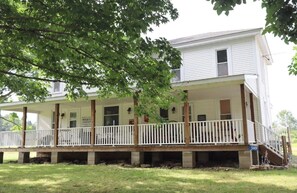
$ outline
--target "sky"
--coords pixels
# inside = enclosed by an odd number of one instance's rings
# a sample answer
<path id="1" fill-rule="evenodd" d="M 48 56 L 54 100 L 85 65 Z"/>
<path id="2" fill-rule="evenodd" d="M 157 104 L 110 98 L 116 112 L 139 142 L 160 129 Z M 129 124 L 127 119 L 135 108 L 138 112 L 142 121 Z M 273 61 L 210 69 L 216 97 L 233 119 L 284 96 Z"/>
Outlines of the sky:
<path id="1" fill-rule="evenodd" d="M 155 27 L 153 33 L 147 34 L 153 38 L 164 37 L 170 40 L 171 39 L 209 32 L 232 30 L 255 28 L 264 27 L 266 14 L 264 9 L 261 8 L 261 2 L 259 1 L 254 2 L 249 0 L 246 4 L 235 7 L 235 9 L 229 13 L 229 17 L 223 14 L 218 16 L 211 3 L 205 0 L 172 0 L 174 7 L 178 9 L 179 14 L 179 18 L 176 20 L 159 27 Z M 291 111 L 296 118 L 297 116 L 297 91 L 296 87 L 297 81 L 297 76 L 289 76 L 288 71 L 288 67 L 294 54 L 293 45 L 286 45 L 281 39 L 270 34 L 266 34 L 266 36 L 271 52 L 273 60 L 273 64 L 268 67 L 270 97 L 272 106 L 272 118 L 274 122 L 276 119 L 276 114 L 280 111 L 285 109 Z"/>

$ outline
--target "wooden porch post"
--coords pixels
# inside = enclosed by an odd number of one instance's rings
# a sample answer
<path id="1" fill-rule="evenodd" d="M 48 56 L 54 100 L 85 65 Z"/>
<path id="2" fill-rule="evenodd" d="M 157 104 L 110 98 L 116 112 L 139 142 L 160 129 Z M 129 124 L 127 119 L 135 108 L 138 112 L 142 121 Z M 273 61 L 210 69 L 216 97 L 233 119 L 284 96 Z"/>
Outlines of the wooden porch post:
<path id="1" fill-rule="evenodd" d="M 286 165 L 288 164 L 288 154 L 287 147 L 286 136 L 281 136 L 283 151 L 283 164 Z"/>
<path id="2" fill-rule="evenodd" d="M 26 143 L 26 136 L 27 120 L 27 107 L 23 107 L 23 111 L 22 126 L 22 143 L 21 147 L 24 148 Z"/>
<path id="3" fill-rule="evenodd" d="M 95 142 L 95 133 L 96 117 L 96 102 L 95 100 L 91 100 L 91 146 L 94 146 Z"/>
<path id="4" fill-rule="evenodd" d="M 254 132 L 255 142 L 257 139 L 256 131 L 255 122 L 255 115 L 254 106 L 254 102 L 253 98 L 254 100 L 253 93 L 250 93 L 249 97 L 250 99 L 250 104 L 251 118 L 252 123 L 253 122 Z"/>
<path id="5" fill-rule="evenodd" d="M 246 105 L 245 88 L 244 84 L 240 84 L 241 98 L 242 113 L 243 125 L 244 142 L 245 145 L 248 145 L 248 129 L 247 120 Z"/>
<path id="6" fill-rule="evenodd" d="M 138 93 L 136 93 L 133 95 L 134 111 L 134 145 L 138 145 L 139 141 L 138 140 L 139 136 L 138 129 L 138 115 L 136 111 L 136 109 L 138 105 Z"/>
<path id="7" fill-rule="evenodd" d="M 56 105 L 55 103 L 55 117 L 54 122 L 55 120 L 54 129 L 54 147 L 57 147 L 58 143 L 58 136 L 59 120 L 59 114 L 60 116 L 59 109 L 60 106 L 58 102 Z"/>
<path id="8" fill-rule="evenodd" d="M 190 143 L 190 132 L 189 121 L 190 123 L 189 116 L 189 108 L 188 95 L 188 91 L 186 90 L 184 91 L 186 96 L 184 104 L 184 123 L 185 141 L 186 145 L 189 145 Z"/>

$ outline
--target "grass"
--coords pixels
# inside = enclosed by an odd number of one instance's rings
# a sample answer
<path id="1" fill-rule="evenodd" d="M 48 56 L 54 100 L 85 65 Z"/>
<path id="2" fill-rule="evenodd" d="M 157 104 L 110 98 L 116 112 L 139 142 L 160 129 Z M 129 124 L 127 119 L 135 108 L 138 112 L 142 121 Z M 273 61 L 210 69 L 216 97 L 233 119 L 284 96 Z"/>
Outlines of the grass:
<path id="1" fill-rule="evenodd" d="M 93 193 L 98 192 L 243 192 L 297 192 L 297 169 L 293 168 L 286 170 L 260 171 L 238 170 L 236 169 L 227 171 L 223 170 L 219 171 L 202 169 L 179 169 L 141 168 L 127 168 L 114 165 L 98 165 L 94 166 L 82 165 L 50 164 L 39 165 L 33 164 L 2 164 L 0 167 L 0 193 L 15 193 L 19 192 L 26 193 L 33 193 L 38 192 L 49 193 L 54 192 L 65 193 L 72 192 L 70 193 L 88 192 Z"/>

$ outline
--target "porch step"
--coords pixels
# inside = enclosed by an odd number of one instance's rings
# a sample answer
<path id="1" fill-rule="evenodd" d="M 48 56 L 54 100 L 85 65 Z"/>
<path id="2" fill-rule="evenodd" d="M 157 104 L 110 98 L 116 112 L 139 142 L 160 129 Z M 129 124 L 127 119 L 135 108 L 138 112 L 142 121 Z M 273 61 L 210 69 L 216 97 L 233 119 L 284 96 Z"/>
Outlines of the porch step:
<path id="1" fill-rule="evenodd" d="M 265 156 L 265 152 L 267 151 L 268 155 L 268 159 L 271 163 L 275 165 L 282 166 L 284 162 L 283 157 L 283 156 L 277 153 L 270 148 L 264 145 L 259 145 L 260 154 L 263 156 Z"/>

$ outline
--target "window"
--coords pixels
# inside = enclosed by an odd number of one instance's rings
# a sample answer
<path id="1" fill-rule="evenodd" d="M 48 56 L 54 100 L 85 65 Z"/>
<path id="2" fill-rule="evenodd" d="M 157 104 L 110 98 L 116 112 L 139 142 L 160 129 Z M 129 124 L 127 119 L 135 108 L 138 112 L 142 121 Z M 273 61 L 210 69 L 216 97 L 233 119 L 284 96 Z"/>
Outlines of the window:
<path id="1" fill-rule="evenodd" d="M 168 109 L 164 109 L 160 108 L 160 117 L 164 120 L 168 120 L 169 118 Z"/>
<path id="2" fill-rule="evenodd" d="M 53 92 L 60 92 L 61 86 L 60 82 L 54 82 L 53 87 Z"/>
<path id="3" fill-rule="evenodd" d="M 192 112 L 191 107 L 190 105 L 189 107 L 189 121 L 191 122 L 192 121 L 191 116 L 192 113 L 190 112 Z M 184 122 L 185 121 L 184 112 L 184 105 L 182 108 L 182 121 Z"/>
<path id="4" fill-rule="evenodd" d="M 70 117 L 69 124 L 70 128 L 77 127 L 77 113 L 75 112 L 70 112 Z"/>
<path id="5" fill-rule="evenodd" d="M 173 75 L 172 82 L 179 82 L 181 79 L 180 68 L 176 69 L 172 69 L 171 72 Z"/>
<path id="6" fill-rule="evenodd" d="M 227 50 L 225 49 L 223 50 L 218 50 L 217 53 L 217 64 L 218 72 L 218 76 L 223 76 L 228 75 L 228 63 Z"/>
<path id="7" fill-rule="evenodd" d="M 104 110 L 104 126 L 117 125 L 119 125 L 119 106 L 113 106 L 111 107 L 105 107 Z"/>
<path id="8" fill-rule="evenodd" d="M 232 119 L 231 113 L 231 109 L 230 100 L 220 100 L 220 118 L 221 120 L 225 120 Z"/>
<path id="9" fill-rule="evenodd" d="M 206 115 L 204 114 L 200 114 L 202 115 L 197 115 L 197 121 L 206 121 Z"/>

